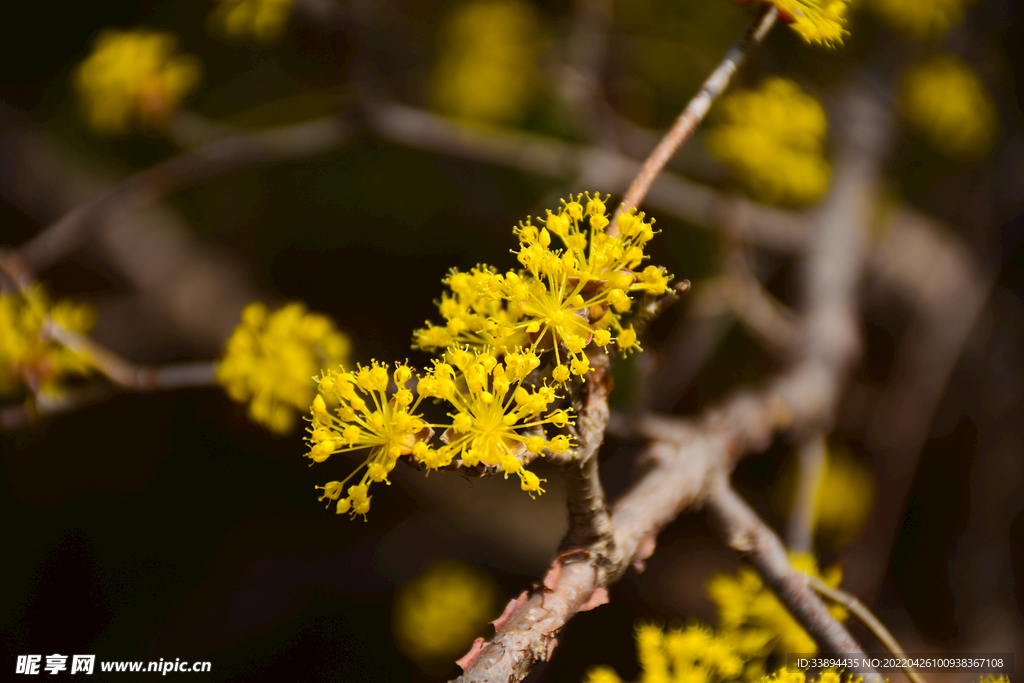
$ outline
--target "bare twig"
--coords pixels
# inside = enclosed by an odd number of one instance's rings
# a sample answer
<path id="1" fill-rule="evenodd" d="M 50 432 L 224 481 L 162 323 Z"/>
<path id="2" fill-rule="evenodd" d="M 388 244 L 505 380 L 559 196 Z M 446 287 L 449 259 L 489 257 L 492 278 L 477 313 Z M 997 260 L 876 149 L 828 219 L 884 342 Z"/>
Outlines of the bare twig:
<path id="1" fill-rule="evenodd" d="M 76 333 L 48 320 L 44 332 L 70 349 L 81 353 L 87 357 L 98 370 L 116 384 L 125 388 L 140 391 L 192 387 L 206 387 L 215 385 L 215 361 L 202 361 L 156 366 L 138 366 L 128 361 L 84 335 Z"/>
<path id="2" fill-rule="evenodd" d="M 833 588 L 817 577 L 806 574 L 808 585 L 824 597 L 845 607 L 881 642 L 888 652 L 904 662 L 908 661 L 905 653 L 896 640 L 884 625 L 854 596 L 838 588 Z M 904 664 L 903 669 L 911 683 L 924 683 L 923 678 L 908 664 Z"/>
<path id="3" fill-rule="evenodd" d="M 824 434 L 819 432 L 811 435 L 800 443 L 798 449 L 798 472 L 794 496 L 787 533 L 788 544 L 791 550 L 802 553 L 812 553 L 813 547 L 814 521 L 818 494 L 826 458 L 826 444 Z"/>
<path id="4" fill-rule="evenodd" d="M 620 206 L 620 211 L 639 207 L 656 179 L 669 160 L 692 134 L 707 113 L 715 99 L 725 90 L 734 74 L 745 61 L 750 51 L 760 44 L 777 19 L 778 14 L 774 5 L 766 3 L 742 40 L 728 52 L 723 60 L 704 83 L 700 90 L 688 104 L 673 126 L 646 160 L 627 190 Z M 614 221 L 608 230 L 615 227 Z"/>
<path id="5" fill-rule="evenodd" d="M 722 474 L 714 479 L 706 504 L 706 508 L 729 545 L 752 563 L 779 599 L 814 640 L 831 652 L 838 655 L 863 656 L 864 652 L 842 624 L 833 617 L 826 606 L 811 588 L 807 575 L 794 569 L 789 562 L 785 548 L 780 540 L 728 483 L 726 475 Z M 884 680 L 876 671 L 866 671 L 865 680 L 880 683 Z"/>

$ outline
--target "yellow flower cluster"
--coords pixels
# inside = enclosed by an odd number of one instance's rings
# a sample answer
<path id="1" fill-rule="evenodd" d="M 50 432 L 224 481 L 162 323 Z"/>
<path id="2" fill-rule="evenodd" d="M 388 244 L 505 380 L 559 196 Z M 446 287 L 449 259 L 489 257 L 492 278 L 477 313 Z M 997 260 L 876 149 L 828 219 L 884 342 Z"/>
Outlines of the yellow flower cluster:
<path id="1" fill-rule="evenodd" d="M 614 341 L 623 352 L 638 348 L 635 330 L 622 322 L 635 294 L 664 295 L 671 277 L 660 267 L 642 266 L 645 246 L 655 233 L 643 214 L 623 213 L 611 230 L 605 199 L 588 193 L 569 198 L 557 213 L 549 212 L 541 226 L 528 219 L 513 230 L 519 240 L 518 258 L 524 269 L 501 273 L 493 267 L 479 266 L 465 273 L 453 271 L 445 281 L 450 290 L 438 304 L 446 325 L 430 325 L 413 333 L 416 347 L 439 354 L 420 374 L 406 363 L 397 363 L 394 372 L 376 361 L 354 372 L 330 369 L 319 378 L 319 393 L 312 402 L 308 457 L 319 463 L 336 453 L 370 449 L 362 465 L 343 480 L 325 483 L 321 500 L 337 501 L 337 512 L 365 516 L 370 506 L 369 485 L 385 480 L 401 456 L 428 472 L 445 467 L 479 467 L 519 477 L 521 488 L 532 496 L 543 492 L 541 479 L 523 466 L 539 455 L 566 453 L 575 445 L 568 432 L 575 419 L 554 388 L 576 377 L 583 382 L 590 369 L 587 346 L 605 347 Z M 420 407 L 426 397 L 441 405 L 448 419 L 426 420 Z M 555 361 L 542 368 L 542 355 L 551 350 Z M 348 482 L 362 471 L 358 484 Z"/>
<path id="2" fill-rule="evenodd" d="M 900 108 L 905 120 L 918 130 L 938 150 L 952 159 L 970 161 L 982 158 L 992 149 L 998 130 L 998 115 L 990 93 L 982 81 L 966 63 L 949 54 L 929 59 L 912 67 L 904 79 L 901 87 Z"/>
<path id="3" fill-rule="evenodd" d="M 569 198 L 557 213 L 549 212 L 540 226 L 528 219 L 515 229 L 521 246 L 516 256 L 525 269 L 500 275 L 494 268 L 481 266 L 467 274 L 453 273 L 447 281 L 455 296 L 445 296 L 439 305 L 446 326 L 429 325 L 416 333 L 416 344 L 427 351 L 455 342 L 501 351 L 522 346 L 538 353 L 553 349 L 556 363 L 551 376 L 560 385 L 574 376 L 583 378 L 591 368 L 584 350 L 593 342 L 596 347 L 605 347 L 613 341 L 624 352 L 639 348 L 634 330 L 622 324 L 622 316 L 630 311 L 635 293 L 665 294 L 671 277 L 663 268 L 651 265 L 642 268 L 645 247 L 654 234 L 652 223 L 641 213 L 627 212 L 620 215 L 612 232 L 605 199 L 588 193 Z"/>
<path id="4" fill-rule="evenodd" d="M 74 332 L 85 333 L 95 324 L 95 314 L 90 307 L 65 301 L 52 305 L 40 287 L 34 287 L 24 293 L 0 294 L 0 395 L 11 395 L 19 392 L 25 387 L 44 393 L 57 393 L 60 389 L 60 379 L 70 375 L 82 375 L 90 372 L 91 364 L 87 357 L 49 339 L 45 333 L 44 324 L 47 318 L 55 324 Z"/>
<path id="5" fill-rule="evenodd" d="M 728 683 L 732 681 L 755 681 L 764 678 L 767 659 L 772 654 L 816 652 L 816 644 L 793 619 L 752 569 L 745 567 L 735 576 L 717 576 L 709 586 L 709 592 L 718 609 L 720 623 L 717 630 L 697 622 L 683 629 L 667 629 L 653 624 L 640 624 L 636 634 L 637 657 L 641 667 L 640 683 Z M 795 568 L 822 578 L 831 586 L 838 586 L 842 576 L 836 567 L 819 576 L 814 558 L 795 554 L 791 559 Z M 622 683 L 618 674 L 608 666 L 599 666 L 588 670 L 582 683 Z M 789 674 L 781 673 L 764 680 L 790 683 L 805 683 L 804 673 L 797 672 Z M 835 672 L 824 671 L 819 683 L 843 683 Z M 835 606 L 829 609 L 838 620 L 846 619 L 845 609 Z"/>
<path id="6" fill-rule="evenodd" d="M 636 633 L 637 658 L 642 670 L 637 683 L 728 683 L 734 681 L 761 681 L 765 683 L 808 683 L 809 679 L 804 672 L 781 670 L 767 677 L 758 666 L 750 667 L 749 660 L 751 653 L 748 644 L 729 632 L 716 632 L 707 626 L 696 623 L 682 629 L 666 629 L 655 624 L 639 624 Z M 597 666 L 587 671 L 582 683 L 622 683 L 622 679 L 610 666 Z M 825 669 L 813 683 L 857 683 L 858 679 L 848 676 L 844 679 L 835 670 Z"/>
<path id="7" fill-rule="evenodd" d="M 778 9 L 780 18 L 787 23 L 808 43 L 831 46 L 842 42 L 843 36 L 848 33 L 845 28 L 846 22 L 846 13 L 850 0 L 770 0 Z"/>
<path id="8" fill-rule="evenodd" d="M 718 609 L 721 629 L 754 646 L 759 642 L 761 647 L 751 647 L 749 654 L 765 657 L 773 651 L 779 654 L 792 653 L 813 653 L 817 651 L 816 643 L 793 618 L 753 569 L 743 566 L 736 576 L 717 576 L 711 582 L 708 588 L 710 596 Z M 838 587 L 842 577 L 839 567 L 832 567 L 822 575 L 818 571 L 817 564 L 812 556 L 793 554 L 790 559 L 795 569 L 816 576 L 832 587 Z M 847 613 L 842 606 L 834 605 L 829 608 L 835 618 L 845 620 Z"/>
<path id="9" fill-rule="evenodd" d="M 813 679 L 804 672 L 799 670 L 792 670 L 780 669 L 773 674 L 762 679 L 762 683 L 860 683 L 863 679 L 861 677 L 848 674 L 844 677 L 840 673 L 833 669 L 826 669 L 821 671 L 817 679 Z"/>
<path id="10" fill-rule="evenodd" d="M 538 90 L 541 79 L 537 61 L 541 51 L 540 30 L 534 7 L 520 0 L 479 0 L 459 5 L 442 29 L 441 42 L 443 49 L 433 74 L 432 100 L 435 110 L 458 117 L 490 123 L 516 123 L 524 117 Z"/>
<path id="11" fill-rule="evenodd" d="M 708 133 L 708 145 L 711 152 L 731 168 L 739 180 L 753 196 L 768 203 L 794 205 L 807 204 L 820 198 L 829 186 L 830 168 L 823 151 L 828 119 L 820 103 L 802 90 L 795 82 L 773 77 L 756 90 L 740 91 L 724 98 L 717 109 L 719 124 Z"/>
<path id="12" fill-rule="evenodd" d="M 208 28 L 234 39 L 244 39 L 251 38 L 264 44 L 276 42 L 281 36 L 288 22 L 295 0 L 215 0 L 216 6 L 208 18 Z"/>
<path id="13" fill-rule="evenodd" d="M 275 432 L 284 433 L 292 428 L 298 411 L 307 410 L 317 393 L 313 378 L 323 367 L 343 363 L 348 359 L 350 345 L 348 339 L 326 316 L 308 312 L 302 304 L 292 303 L 270 313 L 263 303 L 254 302 L 242 311 L 241 323 L 233 332 L 227 343 L 224 356 L 217 366 L 216 378 L 233 400 L 247 403 L 250 418 Z"/>
<path id="14" fill-rule="evenodd" d="M 451 660 L 468 649 L 473 638 L 482 633 L 487 620 L 496 616 L 500 591 L 493 578 L 475 567 L 453 560 L 439 560 L 430 565 L 418 576 L 398 588 L 394 603 L 392 627 L 398 649 L 406 656 L 427 671 L 451 666 Z"/>
<path id="15" fill-rule="evenodd" d="M 962 21 L 966 5 L 971 4 L 972 0 L 915 0 L 911 2 L 904 0 L 869 0 L 868 7 L 885 25 L 913 38 L 922 39 L 940 37 L 952 27 Z"/>
<path id="16" fill-rule="evenodd" d="M 74 82 L 87 121 L 96 131 L 106 134 L 124 134 L 137 125 L 162 127 L 182 100 L 197 84 L 201 73 L 201 63 L 193 55 L 175 55 L 177 38 L 169 33 L 140 29 L 126 31 L 106 30 L 97 37 L 90 54 L 76 70 Z"/>

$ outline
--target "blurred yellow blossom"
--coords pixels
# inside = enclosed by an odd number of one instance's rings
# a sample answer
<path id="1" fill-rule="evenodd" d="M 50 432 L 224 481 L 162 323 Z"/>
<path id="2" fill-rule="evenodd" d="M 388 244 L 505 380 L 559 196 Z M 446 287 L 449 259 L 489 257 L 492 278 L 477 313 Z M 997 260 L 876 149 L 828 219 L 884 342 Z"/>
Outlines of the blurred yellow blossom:
<path id="1" fill-rule="evenodd" d="M 26 388 L 51 394 L 59 392 L 61 379 L 70 375 L 82 375 L 90 371 L 91 363 L 87 357 L 52 340 L 45 334 L 44 323 L 47 317 L 55 324 L 77 333 L 86 333 L 95 324 L 95 315 L 91 307 L 66 301 L 51 304 L 40 286 L 36 286 L 23 293 L 0 293 L 0 395 L 12 395 Z"/>
<path id="2" fill-rule="evenodd" d="M 842 42 L 843 36 L 847 34 L 846 28 L 846 13 L 850 0 L 769 0 L 778 8 L 781 19 L 789 24 L 806 42 L 829 46 Z"/>
<path id="3" fill-rule="evenodd" d="M 637 657 L 641 670 L 637 683 L 720 683 L 739 680 L 743 677 L 746 656 L 737 646 L 740 642 L 725 632 L 717 633 L 706 625 L 695 623 L 683 628 L 668 629 L 656 624 L 641 622 L 635 630 Z M 583 678 L 583 683 L 619 683 L 621 679 L 614 670 L 606 666 L 598 666 L 589 670 Z"/>
<path id="4" fill-rule="evenodd" d="M 758 652 L 756 648 L 747 654 L 765 656 L 773 651 L 781 655 L 788 653 L 817 653 L 817 645 L 764 583 L 755 570 L 749 567 L 741 567 L 736 576 L 721 575 L 714 578 L 708 585 L 709 595 L 718 608 L 721 629 L 751 643 L 762 642 L 764 647 Z M 838 587 L 842 577 L 840 568 L 832 567 L 820 575 L 813 556 L 795 554 L 790 557 L 794 569 L 816 576 L 832 587 Z M 835 605 L 829 608 L 835 618 L 843 621 L 847 616 L 845 608 Z"/>
<path id="5" fill-rule="evenodd" d="M 717 109 L 719 124 L 708 133 L 708 145 L 711 152 L 730 167 L 753 196 L 768 203 L 789 204 L 807 204 L 821 197 L 828 187 L 830 168 L 823 151 L 827 128 L 827 117 L 819 102 L 805 92 L 793 81 L 779 78 L 766 80 L 758 90 L 739 91 L 723 99 Z"/>
<path id="6" fill-rule="evenodd" d="M 250 418 L 276 432 L 283 433 L 292 428 L 298 411 L 307 411 L 317 390 L 313 378 L 323 367 L 347 361 L 350 345 L 347 337 L 335 328 L 330 319 L 323 315 L 308 312 L 302 304 L 291 303 L 271 313 L 263 303 L 255 302 L 243 309 L 241 324 L 235 328 L 226 345 L 224 357 L 217 366 L 217 380 L 235 401 L 249 403 Z"/>
<path id="7" fill-rule="evenodd" d="M 867 5 L 883 24 L 910 37 L 921 39 L 940 37 L 952 27 L 962 21 L 965 9 L 974 0 L 869 0 Z"/>
<path id="8" fill-rule="evenodd" d="M 295 0 L 215 0 L 216 6 L 208 18 L 208 26 L 213 30 L 234 39 L 245 39 L 249 38 L 262 43 L 272 43 L 279 39 L 283 33 L 292 11 Z"/>
<path id="9" fill-rule="evenodd" d="M 482 570 L 455 560 L 440 560 L 433 563 L 418 576 L 398 588 L 395 599 L 392 626 L 397 647 L 402 653 L 421 667 L 430 670 L 451 665 L 451 661 L 468 650 L 474 637 L 482 634 L 487 621 L 497 616 L 500 591 L 494 579 Z"/>
<path id="10" fill-rule="evenodd" d="M 900 98 L 900 109 L 906 121 L 920 132 L 937 149 L 945 155 L 956 160 L 970 161 L 982 158 L 992 149 L 998 130 L 998 115 L 992 97 L 984 83 L 966 63 L 951 55 L 941 55 L 920 63 L 911 68 L 903 80 Z"/>
<path id="11" fill-rule="evenodd" d="M 852 541 L 860 534 L 870 517 L 874 503 L 875 483 L 871 468 L 843 450 L 829 449 L 817 495 L 815 513 L 815 530 L 836 545 L 843 545 Z"/>
<path id="12" fill-rule="evenodd" d="M 163 127 L 181 101 L 197 85 L 201 72 L 201 64 L 196 56 L 175 54 L 177 39 L 173 34 L 143 29 L 125 30 L 104 30 L 96 39 L 90 54 L 75 71 L 74 82 L 87 122 L 97 131 L 106 134 L 124 134 L 137 125 Z"/>
<path id="13" fill-rule="evenodd" d="M 442 50 L 432 76 L 432 103 L 435 110 L 457 117 L 491 123 L 509 124 L 518 122 L 524 117 L 538 91 L 541 78 L 537 62 L 542 49 L 539 24 L 535 9 L 529 4 L 520 0 L 475 0 L 458 5 L 441 29 Z"/>

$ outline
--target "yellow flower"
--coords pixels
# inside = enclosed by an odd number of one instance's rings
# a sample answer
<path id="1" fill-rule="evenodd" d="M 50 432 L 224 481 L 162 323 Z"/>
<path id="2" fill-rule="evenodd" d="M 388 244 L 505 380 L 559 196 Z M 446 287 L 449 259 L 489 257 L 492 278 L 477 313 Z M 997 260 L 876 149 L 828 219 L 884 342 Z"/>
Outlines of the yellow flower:
<path id="1" fill-rule="evenodd" d="M 326 316 L 307 312 L 303 304 L 293 303 L 271 313 L 259 302 L 248 305 L 243 311 L 241 323 L 233 332 L 227 343 L 224 356 L 217 368 L 217 379 L 234 401 L 249 403 L 248 413 L 252 419 L 276 432 L 284 433 L 291 429 L 298 411 L 307 411 L 315 393 L 314 377 L 325 365 L 337 365 L 347 360 L 350 345 L 347 337 L 336 329 Z"/>
<path id="2" fill-rule="evenodd" d="M 631 308 L 633 293 L 664 294 L 671 278 L 662 267 L 650 266 L 639 270 L 645 258 L 644 248 L 655 232 L 643 213 L 627 212 L 618 217 L 615 235 L 609 234 L 605 200 L 588 194 L 571 197 L 557 213 L 548 212 L 543 225 L 535 225 L 529 218 L 515 229 L 521 245 L 517 257 L 526 270 L 493 277 L 497 284 L 492 286 L 521 316 L 514 328 L 529 333 L 533 350 L 555 350 L 556 367 L 552 378 L 561 384 L 574 375 L 583 377 L 590 368 L 584 350 L 591 342 L 603 347 L 613 341 L 609 328 L 620 331 L 619 347 L 625 350 L 636 346 L 635 332 L 622 330 L 621 316 Z"/>
<path id="3" fill-rule="evenodd" d="M 74 332 L 85 333 L 95 324 L 95 314 L 90 307 L 65 301 L 51 305 L 41 287 L 36 286 L 23 293 L 0 294 L 0 395 L 14 394 L 25 388 L 46 393 L 60 392 L 60 379 L 73 375 L 83 375 L 89 372 L 92 366 L 88 358 L 48 338 L 44 330 L 44 322 L 47 317 L 55 324 Z"/>
<path id="4" fill-rule="evenodd" d="M 535 10 L 530 4 L 516 0 L 477 0 L 459 5 L 444 25 L 441 35 L 442 53 L 432 76 L 432 103 L 435 110 L 458 117 L 491 123 L 516 123 L 524 117 L 536 96 L 542 81 L 537 61 L 542 52 L 541 33 Z"/>
<path id="5" fill-rule="evenodd" d="M 540 487 L 541 479 L 523 469 L 522 458 L 527 452 L 540 456 L 546 449 L 562 454 L 570 448 L 571 442 L 564 434 L 548 439 L 544 431 L 544 424 L 561 429 L 573 421 L 570 412 L 562 409 L 547 411 L 557 397 L 552 388 L 544 386 L 530 390 L 523 386 L 521 381 L 540 364 L 536 354 L 531 351 L 509 353 L 501 363 L 493 354 L 452 347 L 446 353 L 451 362 L 435 361 L 432 368 L 419 380 L 417 390 L 421 396 L 439 398 L 449 403 L 456 411 L 448 414 L 452 422 L 432 426 L 446 430 L 442 436 L 445 446 L 438 450 L 443 464 L 448 464 L 458 455 L 461 465 L 471 467 L 479 464 L 500 468 L 506 474 L 520 475 L 521 487 L 532 495 L 543 491 Z"/>
<path id="6" fill-rule="evenodd" d="M 731 168 L 739 180 L 753 196 L 768 203 L 796 205 L 810 203 L 820 198 L 828 187 L 830 168 L 823 154 L 824 143 L 827 131 L 827 116 L 818 101 L 805 93 L 791 80 L 772 78 L 764 82 L 758 90 L 739 91 L 723 99 L 717 111 L 721 123 L 708 133 L 707 143 L 711 152 Z"/>
<path id="7" fill-rule="evenodd" d="M 917 39 L 938 38 L 947 32 L 950 28 L 963 20 L 965 6 L 971 4 L 974 0 L 869 0 L 868 6 L 881 22 L 889 27 L 904 34 Z"/>
<path id="8" fill-rule="evenodd" d="M 721 630 L 735 634 L 736 642 L 751 648 L 743 653 L 751 658 L 764 657 L 773 651 L 779 654 L 792 653 L 817 653 L 816 644 L 765 585 L 758 574 L 750 567 L 741 567 L 736 576 L 721 575 L 714 578 L 708 586 L 709 595 L 718 608 Z M 818 573 L 816 562 L 812 556 L 793 554 L 790 559 L 795 569 L 817 576 L 834 588 L 841 582 L 841 571 L 836 567 L 832 567 L 822 575 Z M 844 620 L 847 612 L 840 606 L 833 606 L 829 609 L 837 619 Z"/>
<path id="9" fill-rule="evenodd" d="M 91 53 L 76 70 L 74 82 L 87 121 L 96 131 L 106 134 L 123 134 L 140 124 L 159 128 L 164 126 L 184 97 L 197 85 L 201 72 L 201 62 L 193 55 L 174 55 L 177 39 L 173 34 L 142 29 L 125 31 L 105 30 L 95 40 Z"/>
<path id="10" fill-rule="evenodd" d="M 731 633 L 716 633 L 708 626 L 697 623 L 682 629 L 665 629 L 659 625 L 641 622 L 635 631 L 637 656 L 641 671 L 638 683 L 721 683 L 738 680 L 743 676 L 745 656 L 737 649 Z M 609 666 L 590 669 L 583 683 L 614 683 L 621 680 Z"/>
<path id="11" fill-rule="evenodd" d="M 953 159 L 968 161 L 980 159 L 990 151 L 995 141 L 998 129 L 998 116 L 991 95 L 982 81 L 966 63 L 950 55 L 942 55 L 918 64 L 910 69 L 903 81 L 900 100 L 900 108 L 904 118 L 935 146 L 939 151 Z"/>
<path id="12" fill-rule="evenodd" d="M 214 0 L 217 4 L 208 18 L 208 26 L 213 30 L 235 39 L 251 38 L 262 43 L 272 43 L 280 38 L 291 14 L 295 0 Z"/>
<path id="13" fill-rule="evenodd" d="M 874 500 L 875 488 L 874 478 L 870 469 L 846 452 L 829 449 L 817 496 L 815 516 L 815 529 L 838 545 L 849 543 L 859 535 L 870 518 Z"/>
<path id="14" fill-rule="evenodd" d="M 399 457 L 412 453 L 420 456 L 427 449 L 424 442 L 432 433 L 416 410 L 420 401 L 407 386 L 413 377 L 412 370 L 405 364 L 397 364 L 393 373 L 389 373 L 385 365 L 373 360 L 369 367 L 359 367 L 357 371 L 329 370 L 319 379 L 318 393 L 312 402 L 312 419 L 307 440 L 311 450 L 305 455 L 315 463 L 323 462 L 333 454 L 369 449 L 369 453 L 361 465 L 342 481 L 332 481 L 322 487 L 324 494 L 320 499 L 338 500 L 337 512 L 365 516 L 369 508 L 368 486 L 374 482 L 386 481 Z M 347 497 L 341 498 L 344 484 L 365 467 L 359 484 L 349 487 Z M 392 379 L 395 386 L 395 391 L 388 390 Z"/>
<path id="15" fill-rule="evenodd" d="M 496 617 L 500 589 L 491 576 L 476 568 L 454 560 L 437 560 L 415 578 L 399 587 L 395 596 L 392 627 L 398 649 L 422 668 L 431 672 L 435 669 L 450 666 L 453 659 L 468 650 L 473 638 L 483 632 L 487 620 Z"/>
<path id="16" fill-rule="evenodd" d="M 451 291 L 451 295 L 444 294 L 437 306 L 447 324 L 443 326 L 433 325 L 427 320 L 427 327 L 414 332 L 415 346 L 424 350 L 443 349 L 456 344 L 478 350 L 488 350 L 504 352 L 529 344 L 529 339 L 524 330 L 516 329 L 515 324 L 522 315 L 517 308 L 511 308 L 500 297 L 499 287 L 503 279 L 495 276 L 495 270 L 488 266 L 478 266 L 467 273 L 453 271 L 444 281 Z"/>
<path id="17" fill-rule="evenodd" d="M 849 0 L 770 0 L 779 10 L 780 18 L 785 21 L 808 43 L 832 46 L 842 42 L 843 36 L 848 33 L 845 28 L 847 11 Z"/>

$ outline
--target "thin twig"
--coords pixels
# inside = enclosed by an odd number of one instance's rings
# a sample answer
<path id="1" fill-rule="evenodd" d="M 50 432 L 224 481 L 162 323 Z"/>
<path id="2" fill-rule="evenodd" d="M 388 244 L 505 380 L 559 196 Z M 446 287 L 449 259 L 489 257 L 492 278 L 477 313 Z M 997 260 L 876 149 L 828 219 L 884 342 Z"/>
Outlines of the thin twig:
<path id="1" fill-rule="evenodd" d="M 805 574 L 808 585 L 823 596 L 849 610 L 882 644 L 890 654 L 904 662 L 903 669 L 909 680 L 913 683 L 925 683 L 923 679 L 908 663 L 906 654 L 894 637 L 869 609 L 854 596 L 840 589 L 831 587 L 816 576 Z"/>
<path id="2" fill-rule="evenodd" d="M 673 125 L 644 163 L 640 172 L 634 179 L 625 193 L 619 211 L 629 210 L 640 206 L 654 182 L 669 160 L 689 138 L 705 116 L 715 100 L 727 87 L 733 75 L 742 66 L 750 52 L 760 44 L 779 16 L 774 4 L 766 3 L 742 40 L 729 50 L 724 59 L 706 80 L 698 93 L 691 100 Z M 609 228 L 610 232 L 615 226 L 614 221 Z"/>
<path id="3" fill-rule="evenodd" d="M 824 433 L 816 432 L 801 442 L 798 448 L 798 473 L 793 504 L 790 514 L 787 535 L 788 545 L 791 550 L 802 553 L 811 553 L 813 549 L 814 520 L 816 511 L 817 499 L 826 459 L 826 445 Z"/>
<path id="4" fill-rule="evenodd" d="M 193 387 L 207 387 L 216 385 L 215 374 L 216 363 L 212 361 L 199 361 L 157 366 L 140 366 L 134 364 L 99 344 L 87 336 L 71 331 L 49 320 L 44 329 L 46 334 L 69 348 L 86 356 L 97 370 L 121 387 L 138 391 Z"/>

